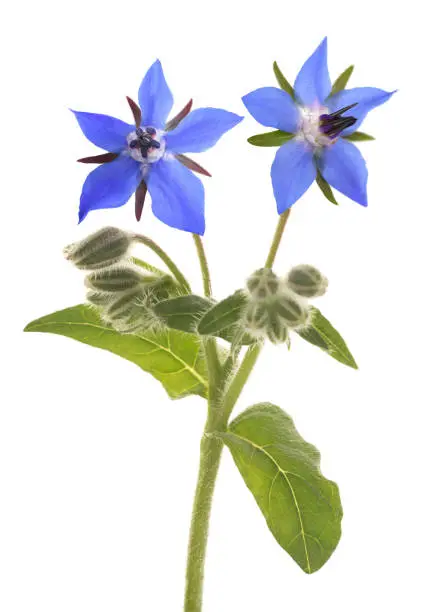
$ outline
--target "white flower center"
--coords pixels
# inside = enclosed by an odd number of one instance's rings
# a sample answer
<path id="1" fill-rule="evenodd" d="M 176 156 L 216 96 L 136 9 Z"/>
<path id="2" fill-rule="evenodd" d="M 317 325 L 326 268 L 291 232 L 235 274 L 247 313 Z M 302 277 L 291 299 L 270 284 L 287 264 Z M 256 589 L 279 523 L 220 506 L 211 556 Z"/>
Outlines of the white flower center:
<path id="1" fill-rule="evenodd" d="M 163 157 L 166 147 L 166 142 L 164 138 L 164 131 L 147 126 L 141 126 L 127 136 L 127 151 L 132 158 L 142 164 L 148 164 L 155 163 Z"/>
<path id="2" fill-rule="evenodd" d="M 317 105 L 312 107 L 300 107 L 300 113 L 299 128 L 295 139 L 307 142 L 313 149 L 318 149 L 329 145 L 334 142 L 334 141 L 322 132 L 320 128 L 321 124 L 321 115 L 329 113 L 328 108 Z"/>

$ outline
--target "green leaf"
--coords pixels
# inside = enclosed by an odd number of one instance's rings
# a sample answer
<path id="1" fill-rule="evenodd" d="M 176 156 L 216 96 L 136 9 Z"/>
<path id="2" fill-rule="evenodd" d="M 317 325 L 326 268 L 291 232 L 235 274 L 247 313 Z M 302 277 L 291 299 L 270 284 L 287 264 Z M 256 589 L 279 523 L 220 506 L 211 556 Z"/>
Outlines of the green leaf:
<path id="1" fill-rule="evenodd" d="M 194 335 L 171 330 L 138 334 L 121 334 L 102 322 L 96 310 L 86 305 L 78 305 L 46 316 L 29 323 L 24 331 L 48 332 L 69 337 L 89 345 L 109 351 L 134 363 L 160 381 L 171 398 L 180 398 L 191 393 L 207 397 L 207 372 L 198 337 Z"/>
<path id="2" fill-rule="evenodd" d="M 323 177 L 320 172 L 321 171 L 317 171 L 316 181 L 321 191 L 326 198 L 328 200 L 332 203 L 336 205 L 338 205 L 338 203 L 333 194 L 331 187 Z"/>
<path id="3" fill-rule="evenodd" d="M 254 146 L 267 147 L 275 147 L 280 146 L 293 138 L 294 134 L 286 132 L 280 130 L 276 130 L 271 132 L 259 134 L 248 138 L 248 142 Z"/>
<path id="4" fill-rule="evenodd" d="M 372 136 L 360 131 L 357 131 L 353 133 L 342 137 L 346 140 L 354 142 L 371 141 L 376 139 Z"/>
<path id="5" fill-rule="evenodd" d="M 311 306 L 311 319 L 310 326 L 297 332 L 301 337 L 311 343 L 325 351 L 332 357 L 342 363 L 354 369 L 359 369 L 345 342 L 340 334 L 322 314 L 317 308 Z"/>
<path id="6" fill-rule="evenodd" d="M 230 296 L 214 305 L 211 309 L 206 312 L 198 323 L 198 332 L 202 335 L 217 335 L 221 332 L 237 324 L 241 318 L 243 309 L 247 301 L 247 296 L 241 289 Z"/>
<path id="7" fill-rule="evenodd" d="M 337 78 L 332 87 L 331 94 L 329 95 L 333 95 L 345 89 L 354 69 L 354 65 L 351 65 Z"/>
<path id="8" fill-rule="evenodd" d="M 154 306 L 154 311 L 163 321 L 169 327 L 182 331 L 192 333 L 196 331 L 197 323 L 203 315 L 212 305 L 213 301 L 203 297 L 195 295 L 188 295 L 162 301 Z"/>
<path id="9" fill-rule="evenodd" d="M 276 61 L 273 64 L 273 69 L 278 83 L 280 87 L 290 95 L 295 102 L 298 101 L 293 88 L 281 71 Z"/>
<path id="10" fill-rule="evenodd" d="M 222 438 L 230 450 L 234 460 L 247 486 L 253 495 L 267 522 L 269 528 L 277 541 L 306 573 L 313 573 L 323 566 L 337 546 L 341 535 L 342 509 L 337 485 L 323 477 L 320 471 L 320 455 L 315 447 L 303 440 L 297 431 L 291 418 L 277 406 L 262 402 L 247 409 L 230 424 L 228 432 L 215 434 Z"/>

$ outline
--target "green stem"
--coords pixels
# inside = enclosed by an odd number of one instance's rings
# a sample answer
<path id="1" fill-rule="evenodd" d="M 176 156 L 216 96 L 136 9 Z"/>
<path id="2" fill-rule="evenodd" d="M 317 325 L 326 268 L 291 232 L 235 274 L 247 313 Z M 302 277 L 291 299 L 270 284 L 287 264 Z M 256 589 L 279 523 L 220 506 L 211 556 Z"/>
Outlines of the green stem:
<path id="1" fill-rule="evenodd" d="M 149 248 L 158 255 L 159 258 L 163 261 L 179 283 L 188 293 L 191 293 L 191 288 L 189 283 L 178 267 L 175 263 L 167 254 L 162 248 L 151 239 L 147 237 L 140 234 L 135 234 L 135 240 L 140 243 Z"/>
<path id="2" fill-rule="evenodd" d="M 203 281 L 203 285 L 205 296 L 210 297 L 212 296 L 212 292 L 210 275 L 206 255 L 201 237 L 197 234 L 193 234 L 193 237 L 197 251 L 198 256 L 201 268 Z"/>
<path id="3" fill-rule="evenodd" d="M 245 385 L 262 350 L 263 344 L 259 343 L 249 347 L 228 389 L 223 402 L 223 412 L 227 423 L 229 418 L 238 399 Z"/>
<path id="4" fill-rule="evenodd" d="M 226 422 L 223 417 L 221 402 L 222 389 L 221 380 L 221 366 L 218 355 L 216 340 L 212 337 L 204 337 L 203 342 L 208 370 L 209 383 L 208 400 L 208 415 L 203 437 L 201 441 L 198 479 L 194 498 L 188 549 L 184 612 L 202 612 L 202 603 L 205 561 L 211 508 L 216 479 L 220 463 L 223 445 L 222 441 L 206 434 L 213 432 L 226 429 Z M 206 256 L 200 236 L 194 234 L 193 236 L 200 264 L 203 281 L 204 293 L 208 298 L 212 295 L 210 275 Z"/>
<path id="5" fill-rule="evenodd" d="M 201 441 L 199 470 L 198 479 L 194 500 L 188 550 L 188 558 L 186 574 L 186 584 L 184 612 L 202 612 L 202 603 L 205 559 L 207 546 L 209 522 L 215 483 L 219 467 L 223 445 L 222 441 L 211 436 L 204 435 Z M 204 434 L 222 429 L 218 424 L 210 423 L 208 418 Z"/>
<path id="6" fill-rule="evenodd" d="M 291 211 L 291 209 L 287 209 L 285 212 L 280 215 L 278 223 L 267 258 L 265 264 L 265 268 L 272 268 L 273 264 L 279 248 L 280 243 Z"/>
<path id="7" fill-rule="evenodd" d="M 202 612 L 204 571 L 209 522 L 216 479 L 220 463 L 223 445 L 222 440 L 208 434 L 220 431 L 226 431 L 229 417 L 250 375 L 262 349 L 262 343 L 249 347 L 238 370 L 224 396 L 223 389 L 224 378 L 219 360 L 215 337 L 206 337 L 204 341 L 209 378 L 208 416 L 200 449 L 200 460 L 198 478 L 194 500 L 188 550 L 184 612 Z M 210 297 L 212 293 L 209 270 L 203 244 L 199 236 L 193 235 L 202 271 L 205 296 Z M 280 217 L 265 266 L 272 268 L 289 214 L 289 210 Z"/>
<path id="8" fill-rule="evenodd" d="M 235 405 L 253 369 L 262 350 L 263 344 L 259 343 L 248 348 L 239 368 L 230 384 L 223 401 L 223 409 L 226 420 L 228 421 Z M 266 268 L 271 268 L 274 263 L 280 244 L 290 213 L 290 209 L 287 209 L 279 218 L 279 219 L 265 265 Z"/>

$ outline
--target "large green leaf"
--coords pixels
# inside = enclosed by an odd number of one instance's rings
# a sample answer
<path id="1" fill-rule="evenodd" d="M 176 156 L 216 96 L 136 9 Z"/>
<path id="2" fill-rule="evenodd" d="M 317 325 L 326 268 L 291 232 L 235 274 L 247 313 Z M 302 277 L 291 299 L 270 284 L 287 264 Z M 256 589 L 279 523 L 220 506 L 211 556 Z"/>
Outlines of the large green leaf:
<path id="1" fill-rule="evenodd" d="M 311 311 L 310 326 L 296 332 L 304 339 L 325 351 L 332 357 L 342 363 L 354 369 L 359 369 L 345 342 L 339 333 L 317 308 L 311 306 Z"/>
<path id="2" fill-rule="evenodd" d="M 237 417 L 230 425 L 227 433 L 218 434 L 228 447 L 245 482 L 255 498 L 267 522 L 269 528 L 278 542 L 306 573 L 312 573 L 321 568 L 335 550 L 341 535 L 342 509 L 337 485 L 323 477 L 320 471 L 320 455 L 316 448 L 303 440 L 297 431 L 290 417 L 278 407 L 267 403 L 261 403 L 253 406 Z"/>
<path id="3" fill-rule="evenodd" d="M 24 331 L 48 332 L 69 337 L 89 345 L 109 351 L 134 363 L 160 381 L 171 398 L 180 398 L 189 394 L 196 394 L 207 397 L 207 372 L 198 337 L 194 335 L 171 330 L 138 334 L 121 334 L 102 322 L 96 310 L 86 305 L 78 305 L 43 317 L 28 324 Z"/>
<path id="4" fill-rule="evenodd" d="M 351 65 L 337 78 L 332 87 L 331 94 L 332 95 L 336 94 L 345 89 L 354 69 L 354 65 Z"/>
<path id="5" fill-rule="evenodd" d="M 248 142 L 254 146 L 267 147 L 279 147 L 293 138 L 294 134 L 287 132 L 279 130 L 275 130 L 275 131 L 259 134 L 248 138 Z"/>

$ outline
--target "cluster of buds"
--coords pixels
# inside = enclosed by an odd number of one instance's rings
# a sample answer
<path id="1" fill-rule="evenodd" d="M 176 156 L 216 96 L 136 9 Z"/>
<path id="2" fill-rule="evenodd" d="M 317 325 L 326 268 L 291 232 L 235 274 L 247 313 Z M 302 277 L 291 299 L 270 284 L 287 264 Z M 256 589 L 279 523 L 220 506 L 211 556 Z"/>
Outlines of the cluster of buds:
<path id="1" fill-rule="evenodd" d="M 270 268 L 262 268 L 253 273 L 247 281 L 248 299 L 243 315 L 245 329 L 252 336 L 258 338 L 266 337 L 274 344 L 288 343 L 289 339 L 289 333 L 291 329 L 299 329 L 305 327 L 309 324 L 310 309 L 307 299 L 323 295 L 328 285 L 327 279 L 314 267 L 307 265 L 300 265 L 291 269 L 286 278 L 280 279 Z"/>
<path id="2" fill-rule="evenodd" d="M 151 271 L 133 262 L 129 257 L 129 251 L 136 238 L 133 234 L 111 227 L 106 227 L 89 236 L 80 242 L 70 245 L 64 249 L 65 257 L 80 269 L 90 272 L 85 276 L 85 285 L 88 290 L 86 295 L 87 301 L 98 309 L 104 321 L 110 324 L 121 333 L 132 333 L 159 326 L 159 320 L 154 314 L 153 307 L 157 302 L 167 298 L 175 289 L 175 281 L 171 276 Z"/>

